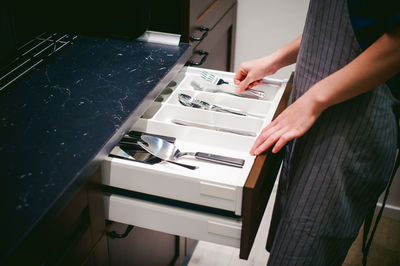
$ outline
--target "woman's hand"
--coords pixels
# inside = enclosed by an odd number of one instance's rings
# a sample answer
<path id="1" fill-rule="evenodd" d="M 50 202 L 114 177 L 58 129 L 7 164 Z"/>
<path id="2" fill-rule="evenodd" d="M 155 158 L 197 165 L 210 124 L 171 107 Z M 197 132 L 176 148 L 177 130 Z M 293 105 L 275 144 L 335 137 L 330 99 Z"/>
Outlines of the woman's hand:
<path id="1" fill-rule="evenodd" d="M 318 104 L 312 97 L 306 93 L 295 101 L 295 102 L 288 107 L 273 121 L 266 127 L 265 127 L 256 140 L 249 153 L 253 155 L 258 155 L 274 145 L 272 152 L 277 153 L 288 141 L 301 136 L 308 131 L 323 111 L 322 105 Z"/>
<path id="2" fill-rule="evenodd" d="M 326 108 L 347 100 L 371 90 L 389 79 L 400 72 L 400 26 L 397 26 L 389 32 L 384 34 L 361 54 L 348 64 L 342 68 L 316 83 L 302 96 L 286 109 L 270 124 L 265 128 L 256 140 L 250 152 L 252 155 L 257 155 L 274 145 L 272 152 L 276 153 L 289 141 L 302 135 L 309 130 L 319 116 Z M 285 47 L 287 51 L 292 51 L 292 56 L 287 56 L 288 59 L 293 58 L 296 50 L 289 47 L 294 47 L 301 42 L 299 38 Z"/>
<path id="3" fill-rule="evenodd" d="M 275 65 L 274 60 L 271 55 L 266 57 L 244 62 L 241 65 L 234 78 L 234 82 L 237 86 L 237 92 L 240 93 L 244 91 L 249 88 L 251 88 L 262 83 L 262 80 L 265 76 L 274 74 L 278 69 Z"/>
<path id="4" fill-rule="evenodd" d="M 262 83 L 262 79 L 266 76 L 271 75 L 275 73 L 281 68 L 287 66 L 296 62 L 302 36 L 300 35 L 294 40 L 285 45 L 273 53 L 265 57 L 249 61 L 242 63 L 234 78 L 234 82 L 237 86 L 237 92 L 240 93 L 244 91 L 249 88 L 253 87 Z"/>

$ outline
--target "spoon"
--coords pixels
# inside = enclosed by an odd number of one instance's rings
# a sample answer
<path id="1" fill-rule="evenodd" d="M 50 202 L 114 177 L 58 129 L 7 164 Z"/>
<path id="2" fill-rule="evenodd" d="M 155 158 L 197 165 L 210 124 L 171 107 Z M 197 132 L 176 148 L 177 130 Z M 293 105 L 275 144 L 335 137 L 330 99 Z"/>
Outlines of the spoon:
<path id="1" fill-rule="evenodd" d="M 156 137 L 147 135 L 142 135 L 141 138 L 143 142 L 137 142 L 141 147 L 150 153 L 159 158 L 165 160 L 169 162 L 176 163 L 174 161 L 183 156 L 191 156 L 197 159 L 234 167 L 242 168 L 246 160 L 224 156 L 206 153 L 200 152 L 182 152 L 173 144 L 161 138 Z"/>
<path id="2" fill-rule="evenodd" d="M 146 151 L 156 157 L 161 159 L 161 160 L 181 166 L 191 170 L 194 170 L 198 168 L 198 166 L 195 166 L 176 162 L 170 159 L 168 155 L 167 157 L 164 151 L 163 153 L 163 144 L 167 143 L 170 144 L 170 143 L 160 138 L 144 135 L 141 136 L 142 140 L 144 137 L 155 138 L 162 141 L 158 143 L 160 143 L 158 146 L 152 142 L 150 144 L 147 142 L 145 143 L 140 140 L 136 143 Z M 173 144 L 170 145 L 174 146 Z"/>
<path id="3" fill-rule="evenodd" d="M 180 103 L 185 106 L 207 110 L 217 111 L 221 112 L 225 112 L 243 116 L 245 116 L 248 114 L 245 112 L 240 110 L 236 110 L 220 106 L 213 104 L 208 103 L 208 102 L 197 99 L 186 94 L 181 93 L 178 95 L 179 101 Z"/>

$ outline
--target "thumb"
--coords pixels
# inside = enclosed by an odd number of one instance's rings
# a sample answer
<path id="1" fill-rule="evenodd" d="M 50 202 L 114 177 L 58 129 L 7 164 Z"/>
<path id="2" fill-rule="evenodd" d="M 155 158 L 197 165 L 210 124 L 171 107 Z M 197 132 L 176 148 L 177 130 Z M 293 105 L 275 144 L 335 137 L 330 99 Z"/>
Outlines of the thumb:
<path id="1" fill-rule="evenodd" d="M 248 86 L 251 82 L 250 78 L 249 77 L 248 75 L 237 87 L 237 92 L 240 93 L 246 90 Z"/>

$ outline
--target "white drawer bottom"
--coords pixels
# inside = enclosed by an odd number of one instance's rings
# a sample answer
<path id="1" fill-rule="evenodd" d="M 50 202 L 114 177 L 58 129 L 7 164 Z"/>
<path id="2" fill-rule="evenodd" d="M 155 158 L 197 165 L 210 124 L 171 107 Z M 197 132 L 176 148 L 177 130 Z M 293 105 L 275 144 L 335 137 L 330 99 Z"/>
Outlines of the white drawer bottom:
<path id="1" fill-rule="evenodd" d="M 240 219 L 225 217 L 166 205 L 128 197 L 116 195 L 108 195 L 104 197 L 105 205 L 105 214 L 107 219 L 113 221 L 132 225 L 180 236 L 196 239 L 239 248 L 240 242 L 242 223 Z"/>

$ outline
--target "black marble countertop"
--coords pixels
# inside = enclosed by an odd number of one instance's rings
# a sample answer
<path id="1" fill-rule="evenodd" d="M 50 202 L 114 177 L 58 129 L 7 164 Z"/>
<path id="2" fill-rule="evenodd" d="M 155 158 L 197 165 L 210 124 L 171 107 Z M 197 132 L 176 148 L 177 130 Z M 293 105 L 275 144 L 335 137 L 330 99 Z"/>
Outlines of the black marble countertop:
<path id="1" fill-rule="evenodd" d="M 1 190 L 1 220 L 2 236 L 0 250 L 0 264 L 31 232 L 44 219 L 66 204 L 85 183 L 88 177 L 98 167 L 100 162 L 134 122 L 145 110 L 172 77 L 183 65 L 190 55 L 190 47 L 186 43 L 175 46 L 78 36 L 74 43 L 59 54 L 33 71 L 0 94 L 0 168 Z"/>

